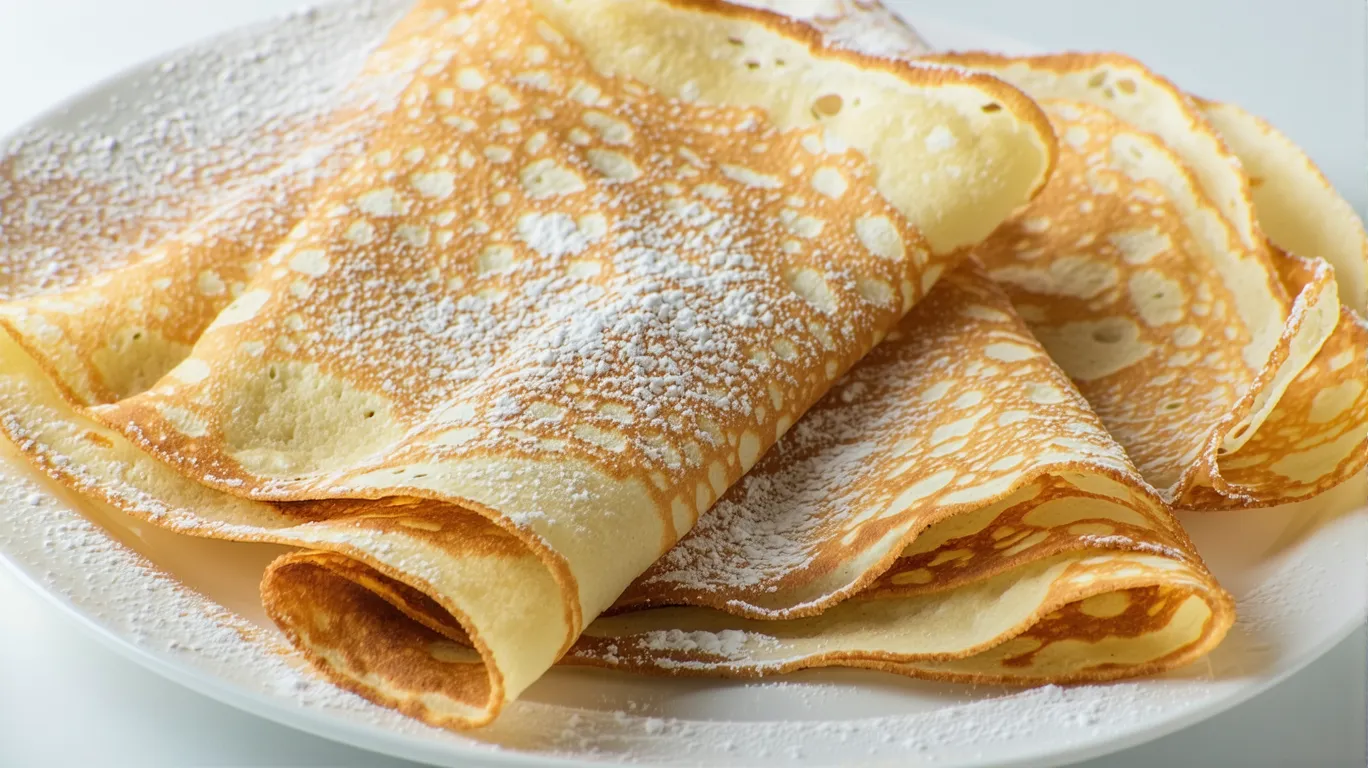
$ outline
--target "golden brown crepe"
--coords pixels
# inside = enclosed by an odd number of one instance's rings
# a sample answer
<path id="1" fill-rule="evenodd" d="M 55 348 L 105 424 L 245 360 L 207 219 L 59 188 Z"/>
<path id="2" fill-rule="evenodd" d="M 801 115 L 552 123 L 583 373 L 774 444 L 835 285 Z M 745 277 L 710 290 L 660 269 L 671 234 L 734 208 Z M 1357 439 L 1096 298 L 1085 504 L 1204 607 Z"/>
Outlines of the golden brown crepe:
<path id="1" fill-rule="evenodd" d="M 983 54 L 953 54 L 935 58 L 997 73 L 1049 103 L 1062 146 L 1060 166 L 1045 194 L 978 250 L 994 277 L 1007 285 L 1016 305 L 1149 480 L 1172 502 L 1195 508 L 1263 506 L 1307 498 L 1351 477 L 1368 462 L 1368 412 L 1361 406 L 1368 368 L 1350 364 L 1364 353 L 1363 319 L 1352 306 L 1341 307 L 1337 276 L 1346 275 L 1345 295 L 1360 305 L 1367 239 L 1360 221 L 1291 143 L 1234 109 L 1213 109 L 1250 159 L 1278 178 L 1256 204 L 1249 182 L 1223 139 L 1190 98 L 1131 59 L 1115 55 L 1058 55 L 1013 59 Z M 1277 235 L 1268 243 L 1260 223 L 1270 220 Z M 1296 196 L 1291 189 L 1315 190 L 1314 197 Z"/>
<path id="2" fill-rule="evenodd" d="M 1100 654 L 1145 644 L 1144 620 L 1117 631 L 1145 611 L 1112 596 L 1111 613 L 1080 602 L 1059 610 L 1039 626 L 1020 613 L 1013 628 L 980 629 L 978 654 L 961 642 L 934 646 L 998 597 L 972 588 L 985 573 L 999 573 L 997 589 L 1011 589 L 1035 577 L 1027 568 L 1015 573 L 985 535 L 958 537 L 963 530 L 991 531 L 1009 546 L 1030 534 L 1004 525 L 1003 502 L 956 517 L 911 506 L 871 536 L 831 541 L 846 518 L 886 520 L 886 512 L 864 513 L 869 480 L 888 464 L 875 438 L 903 426 L 922 441 L 943 411 L 912 404 L 922 368 L 986 366 L 967 326 L 956 335 L 940 311 L 964 301 L 938 297 L 965 289 L 975 276 L 967 272 L 948 281 L 904 323 L 903 339 L 893 337 L 867 359 L 676 547 L 636 583 L 616 606 L 624 614 L 595 622 L 570 654 L 571 662 L 679 674 L 753 674 L 831 664 L 876 667 L 918 676 L 1011 681 L 1135 673 L 1127 662 L 1079 671 Z M 1065 148 L 1054 182 L 1032 207 L 1066 211 L 1067 228 L 1031 220 L 1021 229 L 996 235 L 1016 256 L 1003 271 L 1031 288 L 1103 293 L 1109 279 L 1131 288 L 1133 317 L 1155 316 L 1188 309 L 1150 269 L 1181 277 L 1180 291 L 1213 299 L 1243 259 L 1255 265 L 1268 315 L 1241 314 L 1227 291 L 1224 322 L 1210 322 L 1211 306 L 1184 313 L 1219 340 L 1194 362 L 1152 354 L 1156 361 L 1201 368 L 1191 381 L 1167 381 L 1172 399 L 1206 400 L 1205 422 L 1193 424 L 1192 443 L 1213 435 L 1264 403 L 1267 410 L 1236 456 L 1223 456 L 1205 482 L 1187 485 L 1184 503 L 1205 508 L 1275 503 L 1314 495 L 1362 471 L 1367 412 L 1364 322 L 1349 307 L 1361 307 L 1367 244 L 1356 216 L 1303 155 L 1272 129 L 1230 105 L 1202 104 L 1252 174 L 1253 196 L 1217 136 L 1193 120 L 1185 98 L 1129 60 L 1104 55 L 1083 78 L 1100 103 L 1154 88 L 1170 99 L 1161 138 L 1187 151 L 1184 156 L 1118 118 L 1140 119 L 1153 100 L 1110 111 L 1061 101 L 1050 107 Z M 1245 378 L 1246 398 L 1231 409 L 1243 356 L 1226 331 L 1245 327 L 1245 349 L 1259 332 L 1271 360 Z M 1024 305 L 1033 319 L 1094 313 L 1105 303 L 1095 294 L 1072 306 L 1057 299 Z M 1095 546 L 1109 528 L 1083 523 L 1077 542 L 1055 529 L 1047 540 L 1062 548 Z M 1042 624 L 1074 638 L 1046 651 L 1058 653 L 1047 674 L 1037 666 Z M 1343 299 L 1339 324 L 1326 323 L 1329 303 L 1308 319 L 1308 309 L 1336 288 Z M 991 461 L 1000 442 L 992 439 L 949 442 L 951 451 L 973 444 L 976 462 Z M 1116 236 L 1102 267 L 1080 255 L 1104 232 Z M 1107 363 L 1105 355 L 1066 355 L 1065 365 L 1081 372 Z M 1166 338 L 1158 321 L 1145 329 L 1146 343 L 1158 346 L 1191 337 Z M 921 459 L 898 465 L 905 472 L 891 487 L 914 486 Z M 1104 323 L 1087 345 L 1121 343 Z M 1299 343 L 1322 346 L 1279 371 L 1296 352 Z M 1120 407 L 1127 393 L 1113 390 L 1095 400 Z M 1121 426 L 1150 424 L 1140 406 Z M 1210 648 L 1224 630 L 1219 628 L 1191 648 Z M 1145 253 L 1161 230 L 1170 247 Z M 1334 266 L 1289 255 L 1283 249 L 1320 256 Z M 1202 174 L 1183 167 L 1183 159 L 1209 163 Z M 1042 256 L 1052 239 L 1068 257 Z M 828 18 L 825 25 L 858 27 L 861 21 Z M 1060 426 L 1035 423 L 1042 439 Z M 1079 510 L 1098 503 L 1096 497 L 1071 502 Z M 917 363 L 902 370 L 893 361 L 901 355 Z M 1051 492 L 1078 493 L 1066 483 L 1050 486 Z M 1259 225 L 1267 227 L 1274 243 L 1265 246 Z M 695 606 L 643 611 L 631 609 L 665 605 Z M 1081 68 L 1084 59 L 1067 56 L 1067 67 Z M 1146 487 L 1132 471 L 1126 482 Z"/>
<path id="3" fill-rule="evenodd" d="M 1180 667 L 1216 647 L 1234 619 L 1233 602 L 1208 573 L 1181 527 L 1104 430 L 1098 418 L 1013 312 L 1007 297 L 973 264 L 950 275 L 749 473 L 619 599 L 612 615 L 593 622 L 566 661 L 659 673 L 751 676 L 816 666 L 870 667 L 918 677 L 976 682 L 1033 683 L 1115 679 Z"/>
<path id="4" fill-rule="evenodd" d="M 1368 464 L 1368 236 L 1358 215 L 1298 147 L 1262 120 L 1233 105 L 1199 100 L 1203 112 L 1230 147 L 1247 174 L 1259 223 L 1280 258 L 1280 270 L 1289 291 L 1314 282 L 1322 260 L 1332 266 L 1340 303 L 1339 322 L 1311 361 L 1290 384 L 1259 430 L 1242 449 L 1243 461 L 1224 461 L 1221 475 L 1228 489 L 1260 499 L 1310 497 L 1361 473 Z"/>
<path id="5" fill-rule="evenodd" d="M 1062 103 L 1054 109 L 1056 123 L 1079 119 L 1060 115 L 1062 104 L 1091 106 L 1112 116 L 1111 124 L 1095 113 L 1084 118 L 1120 141 L 1104 159 L 1100 142 L 1081 124 L 1062 132 L 1064 166 L 1046 193 L 979 252 L 1017 299 L 1019 308 L 1146 476 L 1170 502 L 1203 509 L 1279 504 L 1315 495 L 1359 473 L 1368 461 L 1368 370 L 1362 365 L 1368 309 L 1368 237 L 1359 218 L 1303 153 L 1277 130 L 1235 106 L 1195 99 L 1129 57 L 1116 54 L 1056 54 L 1026 57 L 956 52 L 926 59 L 995 73 L 1039 99 Z M 877 35 L 843 37 L 853 49 L 904 57 L 926 45 L 876 1 L 832 7 L 816 26 L 823 29 L 879 28 Z M 1126 172 L 1103 187 L 1101 163 Z M 1211 308 L 1224 303 L 1226 319 L 1213 318 Z M 1237 344 L 1244 363 L 1230 355 Z"/>
<path id="6" fill-rule="evenodd" d="M 876 3 L 840 0 L 814 7 L 809 28 L 758 11 L 700 0 L 427 0 L 409 14 L 371 61 L 367 74 L 404 81 L 394 110 L 341 110 L 317 128 L 352 164 L 338 174 L 301 174 L 290 164 L 199 211 L 145 254 L 66 272 L 57 285 L 15 279 L 0 310 L 0 427 L 39 468 L 101 503 L 189 534 L 299 545 L 269 567 L 262 588 L 267 610 L 293 642 L 337 683 L 438 726 L 483 725 L 556 661 L 666 674 L 762 675 L 815 666 L 870 667 L 923 678 L 1024 684 L 1107 680 L 1173 669 L 1210 651 L 1233 623 L 1233 603 L 1205 567 L 1165 501 L 1212 508 L 1302 498 L 1361 469 L 1365 424 L 1362 235 L 1311 166 L 1283 139 L 1231 107 L 1203 104 L 1260 181 L 1253 195 L 1215 132 L 1176 89 L 1122 58 L 976 59 L 1042 97 L 1045 112 L 993 77 L 863 56 L 914 56 L 921 43 Z M 1044 192 L 995 235 L 989 232 L 1044 185 Z"/>
<path id="7" fill-rule="evenodd" d="M 65 139 L 41 132 L 18 141 L 0 161 L 0 321 L 37 357 L 47 360 L 58 385 L 81 406 L 108 403 L 146 390 L 185 357 L 206 326 L 247 286 L 262 249 L 269 249 L 287 235 L 321 185 L 351 165 L 392 105 L 409 72 L 433 53 L 434 39 L 418 33 L 428 22 L 423 16 L 404 16 L 392 31 L 390 44 L 373 53 L 347 89 L 277 114 L 268 110 L 243 126 L 243 134 L 203 146 L 153 134 L 123 138 L 129 144 L 171 144 L 154 150 L 122 144 L 112 136 L 92 150 L 90 138 Z"/>
<path id="8" fill-rule="evenodd" d="M 123 267 L 6 305 L 0 312 L 0 427 L 38 468 L 100 502 L 185 533 L 304 546 L 270 566 L 262 587 L 267 609 L 285 632 L 333 681 L 439 726 L 485 724 L 534 680 L 812 404 L 990 231 L 1042 186 L 1054 159 L 1053 137 L 1040 110 L 1019 92 L 989 76 L 895 63 L 823 47 L 807 29 L 762 12 L 709 2 L 428 1 L 415 8 L 376 61 L 422 56 L 393 109 L 366 135 L 358 162 L 319 189 L 279 243 L 229 256 L 191 236 Z M 194 344 L 143 329 L 159 308 Z M 104 317 L 93 306 L 127 307 Z"/>

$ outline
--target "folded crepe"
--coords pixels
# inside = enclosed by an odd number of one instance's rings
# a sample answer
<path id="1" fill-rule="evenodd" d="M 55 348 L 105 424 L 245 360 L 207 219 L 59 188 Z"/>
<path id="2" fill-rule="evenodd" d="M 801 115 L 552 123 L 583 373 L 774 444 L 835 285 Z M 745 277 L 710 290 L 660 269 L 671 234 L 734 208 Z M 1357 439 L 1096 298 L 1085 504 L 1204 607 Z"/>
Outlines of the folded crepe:
<path id="1" fill-rule="evenodd" d="M 1368 463 L 1368 241 L 1362 221 L 1300 149 L 1270 126 L 1238 107 L 1192 97 L 1130 57 L 1114 54 L 1064 54 L 1012 57 L 981 53 L 929 55 L 921 59 L 995 73 L 1050 106 L 1062 146 L 1060 167 L 1046 192 L 977 251 L 1057 362 L 1070 374 L 1111 432 L 1166 501 L 1196 509 L 1266 506 L 1312 497 L 1360 473 Z M 828 7 L 814 26 L 820 30 L 879 29 L 877 34 L 842 34 L 843 46 L 903 58 L 926 49 L 923 41 L 876 0 Z"/>
<path id="2" fill-rule="evenodd" d="M 1124 56 L 1064 54 L 1016 59 L 986 54 L 946 54 L 931 59 L 989 71 L 1021 87 L 1046 106 L 1061 140 L 1061 163 L 1045 192 L 976 251 L 1061 366 L 1070 374 L 1111 432 L 1165 499 L 1184 507 L 1208 509 L 1281 504 L 1313 496 L 1359 473 L 1368 461 L 1368 383 L 1363 288 L 1368 265 L 1368 239 L 1357 216 L 1300 151 L 1261 121 L 1230 105 L 1199 106 L 1170 83 Z M 1261 183 L 1252 187 L 1245 168 Z"/>
<path id="3" fill-rule="evenodd" d="M 188 534 L 300 545 L 269 567 L 261 589 L 269 612 L 295 644 L 337 683 L 439 726 L 485 724 L 568 650 L 586 625 L 649 567 L 970 249 L 1042 186 L 1054 159 L 1054 140 L 1042 112 L 1018 91 L 987 75 L 892 62 L 823 46 L 805 27 L 762 12 L 710 1 L 427 1 L 412 11 L 376 61 L 409 61 L 394 50 L 419 51 L 395 105 L 362 140 L 363 156 L 311 194 L 306 211 L 269 247 L 238 250 L 220 266 L 207 266 L 191 221 L 188 243 L 5 305 L 0 312 L 0 426 L 35 466 L 99 502 Z M 1200 575 L 1198 565 L 1164 555 L 1116 571 L 1114 586 L 1167 567 Z M 193 344 L 119 322 L 146 312 L 194 335 Z M 961 495 L 990 494 L 1002 480 L 962 475 Z"/>
<path id="4" fill-rule="evenodd" d="M 1313 283 L 1320 259 L 1332 265 L 1340 306 L 1338 323 L 1312 360 L 1290 384 L 1264 423 L 1241 450 L 1246 460 L 1222 462 L 1221 477 L 1227 487 L 1254 498 L 1306 498 L 1360 474 L 1368 464 L 1368 234 L 1360 217 L 1297 146 L 1262 120 L 1234 105 L 1199 100 L 1202 110 L 1238 158 L 1247 175 L 1260 226 L 1281 259 L 1280 270 L 1288 290 Z M 1207 504 L 1216 507 L 1223 499 L 1212 499 Z"/>
<path id="5" fill-rule="evenodd" d="M 1233 601 L 1216 583 L 1162 500 L 1148 487 L 1073 386 L 1013 312 L 1010 301 L 973 263 L 952 274 L 814 408 L 669 551 L 625 592 L 610 615 L 591 623 L 566 662 L 668 674 L 752 676 L 820 666 L 866 667 L 926 678 L 1015 684 L 1105 680 L 1157 672 L 1186 664 L 1216 647 L 1234 620 Z"/>
<path id="6" fill-rule="evenodd" d="M 1229 599 L 1204 571 L 1166 507 L 1019 322 L 1011 305 L 970 266 L 946 280 L 683 539 L 624 594 L 611 615 L 592 623 L 566 661 L 671 674 L 755 675 L 812 666 L 866 666 L 922 677 L 1001 682 L 1093 680 L 1172 668 L 1219 643 L 1233 615 Z M 1362 470 L 1367 403 L 1362 319 L 1366 242 L 1358 219 L 1301 152 L 1263 123 L 1230 105 L 1202 104 L 1244 163 L 1253 195 L 1218 138 L 1194 119 L 1186 99 L 1129 59 L 1095 57 L 1127 69 L 1082 77 L 1100 96 L 1083 100 L 1047 75 L 1015 82 L 1057 97 L 1048 107 L 1064 146 L 1054 180 L 1019 219 L 1025 226 L 993 237 L 1006 254 L 997 271 L 1067 368 L 1085 384 L 1116 360 L 1108 351 L 1127 340 L 1114 320 L 1078 330 L 1067 323 L 1096 316 L 1109 283 L 1126 286 L 1133 302 L 1125 316 L 1145 322 L 1150 362 L 1189 371 L 1192 405 L 1178 403 L 1176 379 L 1153 381 L 1173 393 L 1159 404 L 1197 422 L 1188 442 L 1220 438 L 1265 403 L 1261 421 L 1235 457 L 1213 444 L 1218 466 L 1165 494 L 1201 508 L 1274 503 L 1314 495 Z M 1182 433 L 1147 437 L 1133 428 L 1153 423 L 1158 388 L 1091 392 L 1105 408 L 1140 394 L 1141 405 L 1115 428 L 1138 454 L 1183 444 Z M 1216 342 L 1191 359 L 1154 355 L 1177 311 Z M 826 28 L 879 24 L 881 8 L 861 5 L 822 20 Z M 979 493 L 983 467 L 1004 472 L 997 492 Z M 1099 354 L 1069 353 L 1069 332 L 1100 348 Z M 1109 100 L 1157 90 L 1163 96 L 1108 109 Z M 1106 259 L 1088 259 L 1088 249 L 1102 236 L 1113 239 Z M 1200 345 L 1184 327 L 1174 335 L 1181 355 Z M 1336 275 L 1342 304 L 1338 326 L 1331 319 Z M 945 464 L 976 475 L 968 481 L 943 472 Z M 1049 226 L 1038 218 L 1041 208 L 1063 214 Z M 967 389 L 957 409 L 943 406 L 948 396 Z M 967 498 L 955 495 L 961 481 L 977 485 Z M 1335 268 L 1292 255 L 1316 253 Z M 1060 293 L 1092 300 L 1060 305 Z M 1138 552 L 1155 571 L 1133 569 Z M 1008 339 L 1015 353 L 994 349 Z"/>

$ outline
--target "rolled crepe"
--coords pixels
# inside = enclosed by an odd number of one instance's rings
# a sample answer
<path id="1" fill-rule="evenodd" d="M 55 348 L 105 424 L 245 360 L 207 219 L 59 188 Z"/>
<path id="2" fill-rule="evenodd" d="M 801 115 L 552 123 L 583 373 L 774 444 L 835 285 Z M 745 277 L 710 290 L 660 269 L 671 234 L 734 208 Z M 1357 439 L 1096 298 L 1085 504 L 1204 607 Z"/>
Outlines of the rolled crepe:
<path id="1" fill-rule="evenodd" d="M 1186 664 L 1218 645 L 1234 619 L 1233 602 L 1207 571 L 1182 529 L 1019 318 L 1002 292 L 972 263 L 941 281 L 937 288 L 674 547 L 629 588 L 609 615 L 591 624 L 566 661 L 665 674 L 753 676 L 816 666 L 863 666 L 924 678 L 1013 684 L 1105 680 L 1156 672 Z"/>
<path id="2" fill-rule="evenodd" d="M 1018 91 L 987 75 L 897 63 L 822 46 L 805 27 L 759 11 L 709 1 L 421 2 L 379 55 L 401 48 L 423 52 L 394 108 L 365 139 L 362 158 L 312 196 L 306 212 L 273 247 L 242 254 L 240 287 L 169 252 L 142 274 L 165 270 L 172 283 L 95 277 L 64 292 L 38 294 L 5 308 L 0 346 L 0 426 L 39 469 L 105 504 L 189 534 L 300 545 L 266 571 L 264 602 L 287 636 L 335 682 L 436 725 L 466 727 L 486 723 L 533 681 L 858 359 L 972 247 L 1042 186 L 1054 159 L 1054 140 L 1042 112 Z M 92 373 L 93 357 L 64 353 L 126 331 L 69 332 L 34 319 L 69 310 L 72 329 L 103 322 L 88 306 L 156 303 L 176 317 L 192 285 L 232 295 L 187 350 L 157 350 L 173 367 L 151 386 L 119 399 L 114 388 L 85 400 L 65 384 L 142 364 L 120 347 Z"/>

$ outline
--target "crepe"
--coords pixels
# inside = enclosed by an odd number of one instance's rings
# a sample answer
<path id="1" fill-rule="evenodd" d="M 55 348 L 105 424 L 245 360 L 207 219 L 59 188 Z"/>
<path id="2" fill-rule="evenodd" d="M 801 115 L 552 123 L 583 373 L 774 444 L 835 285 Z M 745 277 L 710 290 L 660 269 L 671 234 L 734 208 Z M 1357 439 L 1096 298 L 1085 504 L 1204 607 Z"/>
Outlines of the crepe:
<path id="1" fill-rule="evenodd" d="M 487 723 L 570 647 L 583 628 L 692 526 L 697 518 L 977 243 L 1042 186 L 1055 157 L 1053 135 L 1036 105 L 992 76 L 896 63 L 823 47 L 808 29 L 761 12 L 708 2 L 430 2 L 421 3 L 385 47 L 425 51 L 394 109 L 365 140 L 363 158 L 320 189 L 280 243 L 239 256 L 240 288 L 171 249 L 128 268 L 182 279 L 164 292 L 151 280 L 101 274 L 62 292 L 33 295 L 0 312 L 0 427 L 38 468 L 100 502 L 184 533 L 304 546 L 270 565 L 262 587 L 267 609 L 289 638 L 335 682 L 435 725 L 463 728 Z M 213 303 L 188 300 L 187 290 L 231 296 L 185 350 L 147 334 L 96 362 L 91 349 L 135 330 L 108 327 L 91 306 L 158 305 L 193 328 Z M 152 346 L 167 375 L 137 368 Z M 126 383 L 86 393 L 68 385 L 83 380 Z"/>
<path id="2" fill-rule="evenodd" d="M 1359 399 L 1368 382 L 1368 368 L 1353 363 L 1364 351 L 1363 319 L 1340 303 L 1338 274 L 1346 278 L 1345 295 L 1360 306 L 1365 263 L 1363 226 L 1302 154 L 1266 127 L 1255 130 L 1228 108 L 1223 123 L 1262 167 L 1277 168 L 1279 192 L 1261 193 L 1264 203 L 1256 206 L 1240 164 L 1192 100 L 1132 59 L 1116 55 L 1060 55 L 1013 59 L 984 54 L 952 54 L 934 58 L 996 73 L 1046 102 L 1062 141 L 1060 169 L 1043 195 L 978 250 L 993 277 L 1006 285 L 1020 311 L 1145 475 L 1169 501 L 1191 508 L 1266 506 L 1310 497 L 1352 476 L 1365 465 L 1368 416 Z M 1317 189 L 1317 196 L 1294 208 L 1286 203 L 1291 189 Z M 1323 240 L 1305 236 L 1322 220 L 1334 223 Z M 1277 234 L 1269 245 L 1260 222 L 1272 219 Z"/>
<path id="3" fill-rule="evenodd" d="M 972 263 L 948 277 L 683 538 L 626 591 L 610 616 L 596 620 L 570 652 L 567 662 L 667 674 L 752 676 L 820 666 L 867 667 L 923 678 L 1018 684 L 1107 680 L 1161 671 L 1191 662 L 1219 644 L 1234 619 L 1233 601 L 1216 583 L 1167 507 L 1141 478 L 1079 394 L 1013 312 L 1007 297 Z"/>
<path id="4" fill-rule="evenodd" d="M 1249 178 L 1259 223 L 1281 258 L 1281 271 L 1288 290 L 1313 283 L 1322 265 L 1297 255 L 1314 256 L 1332 265 L 1340 303 L 1339 322 L 1307 367 L 1293 380 L 1264 423 L 1233 460 L 1222 462 L 1223 491 L 1260 499 L 1293 499 L 1311 497 L 1361 473 L 1368 464 L 1368 234 L 1356 213 L 1301 150 L 1265 122 L 1234 105 L 1200 101 L 1203 111 L 1238 157 Z M 1209 498 L 1206 506 L 1228 505 L 1224 498 Z"/>
<path id="5" fill-rule="evenodd" d="M 1076 395 L 1058 404 L 1022 403 L 1020 390 L 1063 378 L 1049 364 L 1010 368 L 1024 385 L 1015 391 L 999 380 L 988 401 L 1014 407 L 1038 465 L 1025 470 L 1024 492 L 941 507 L 921 482 L 937 468 L 911 446 L 929 446 L 950 461 L 1012 464 L 1021 443 L 993 434 L 965 436 L 944 401 L 966 379 L 1000 376 L 1002 363 L 983 349 L 1011 329 L 1014 310 L 969 267 L 949 279 L 715 507 L 618 602 L 619 615 L 594 622 L 568 657 L 574 663 L 674 674 L 758 675 L 812 666 L 867 666 L 915 676 L 983 682 L 1090 680 L 1170 668 L 1196 657 L 1218 643 L 1233 615 L 1229 600 L 1198 564 L 1175 522 L 1115 444 L 1102 437 L 1084 461 L 1132 493 L 1117 507 L 1059 477 L 1057 444 L 1080 449 L 1077 432 L 1103 426 Z M 1060 306 L 1059 287 L 1085 292 L 1106 286 L 1106 272 L 1076 256 L 1104 234 L 1119 235 L 1105 264 L 1131 273 L 1116 283 L 1141 286 L 1155 264 L 1187 280 L 1181 288 L 1196 296 L 1254 283 L 1243 312 L 1229 292 L 1221 321 L 1211 311 L 1185 313 L 1218 340 L 1196 360 L 1156 358 L 1185 369 L 1204 368 L 1189 403 L 1178 405 L 1220 460 L 1210 475 L 1166 494 L 1200 509 L 1275 503 L 1317 494 L 1363 470 L 1365 403 L 1362 304 L 1366 242 L 1358 219 L 1300 151 L 1262 122 L 1232 106 L 1202 102 L 1206 114 L 1243 161 L 1248 183 L 1216 134 L 1194 115 L 1185 97 L 1129 59 L 1106 56 L 1048 58 L 1097 92 L 1085 100 L 1047 75 L 1015 82 L 1060 97 L 1047 106 L 1065 146 L 1053 182 L 1022 218 L 1024 231 L 1042 241 L 1038 210 L 1064 211 L 1071 227 L 1050 233 L 1062 251 L 1052 256 L 1018 231 L 993 237 L 1014 255 L 995 272 L 1019 295 L 1044 288 L 1049 301 L 1021 302 L 1050 347 L 1062 346 L 1044 318 L 1096 312 L 1101 301 Z M 1147 574 L 1160 589 L 1184 595 L 1205 626 L 1145 605 L 1144 592 L 1095 583 L 1093 597 L 1067 604 L 1068 587 L 1031 591 L 1067 553 L 1119 543 L 1171 557 L 1168 572 Z M 1266 409 L 1235 455 L 1225 455 L 1219 440 L 1239 416 L 1257 410 L 1262 396 Z M 1073 510 L 1057 528 L 1018 528 L 1045 499 Z M 1071 355 L 1066 343 L 1059 359 L 1076 374 L 1109 363 L 1105 355 Z M 1171 248 L 1132 259 L 1147 241 L 1127 234 L 1162 229 Z M 1138 529 L 1116 524 L 1136 509 L 1161 510 Z M 1123 421 L 1118 432 L 1143 450 L 1147 441 Z M 1326 322 L 1337 286 L 1342 304 L 1339 325 Z M 1115 405 L 1134 392 L 1104 392 L 1093 401 Z M 1138 290 L 1131 316 L 1146 317 L 1145 296 Z M 826 19 L 826 26 L 860 27 L 859 18 Z M 1035 344 L 1018 323 L 1016 341 L 1025 349 Z M 1272 350 L 1261 367 L 1249 349 Z M 1320 348 L 1294 360 L 1297 344 Z M 1244 329 L 1245 338 L 1227 339 L 1226 328 Z M 1146 421 L 1143 401 L 1130 424 Z M 1321 255 L 1327 264 L 1286 252 Z M 992 424 L 991 410 L 973 424 Z"/>
<path id="6" fill-rule="evenodd" d="M 993 72 L 1040 99 L 1105 109 L 1118 123 L 1093 115 L 1086 119 L 1136 148 L 1111 147 L 1112 165 L 1130 167 L 1106 189 L 1082 174 L 1105 174 L 1081 162 L 1090 134 L 1079 124 L 1065 138 L 1062 164 L 1074 169 L 1055 174 L 1052 188 L 979 252 L 1016 298 L 1019 308 L 1149 480 L 1168 501 L 1199 509 L 1263 506 L 1309 498 L 1357 474 L 1368 462 L 1368 370 L 1362 365 L 1368 284 L 1368 238 L 1358 217 L 1299 148 L 1262 121 L 1236 107 L 1195 99 L 1133 59 L 1117 54 L 1058 54 L 1020 58 L 959 52 L 925 59 Z M 906 57 L 891 37 L 913 52 L 926 45 L 903 24 L 889 23 L 881 3 L 845 5 L 830 11 L 819 26 L 832 29 L 880 28 L 879 35 L 845 37 L 854 49 Z M 1229 322 L 1213 322 L 1210 306 L 1226 303 Z M 1147 225 L 1146 215 L 1168 223 L 1162 233 Z M 1157 257 L 1166 263 L 1167 277 L 1147 265 Z M 1241 346 L 1243 365 L 1230 357 L 1232 343 Z M 1095 141 L 1088 163 L 1102 161 Z M 1194 342 L 1194 329 L 1214 331 Z M 1187 229 L 1176 249 L 1171 237 Z M 1107 263 L 1130 275 L 1111 274 Z M 1144 155 L 1127 160 L 1124 150 Z"/>
<path id="7" fill-rule="evenodd" d="M 374 53 L 341 93 L 324 92 L 316 104 L 285 104 L 283 114 L 261 108 L 233 135 L 203 144 L 167 135 L 163 122 L 99 141 L 40 132 L 16 140 L 0 160 L 0 305 L 0 320 L 45 366 L 68 397 L 81 405 L 110 403 L 146 390 L 182 360 L 210 322 L 245 288 L 258 264 L 257 253 L 280 242 L 303 215 L 318 188 L 352 165 L 414 69 L 433 54 L 434 40 L 417 32 L 428 22 L 408 15 L 394 28 L 390 44 Z M 261 96 L 249 93 L 243 100 L 261 102 Z M 190 133 L 204 130 L 191 122 Z"/>
<path id="8" fill-rule="evenodd" d="M 1334 267 L 1341 305 L 1361 317 L 1368 316 L 1368 242 L 1362 221 L 1309 158 L 1295 144 L 1263 120 L 1234 105 L 1197 98 L 1199 108 L 1237 158 L 1249 182 L 1250 196 L 1262 231 L 1275 247 L 1294 254 L 1324 259 Z"/>

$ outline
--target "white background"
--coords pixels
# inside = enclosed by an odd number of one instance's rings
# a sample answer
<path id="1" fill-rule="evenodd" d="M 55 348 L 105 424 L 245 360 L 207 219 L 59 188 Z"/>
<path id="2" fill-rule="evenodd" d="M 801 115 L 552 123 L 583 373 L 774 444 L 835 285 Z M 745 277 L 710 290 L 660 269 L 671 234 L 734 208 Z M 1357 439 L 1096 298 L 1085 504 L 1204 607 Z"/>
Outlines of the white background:
<path id="1" fill-rule="evenodd" d="M 900 7 L 982 27 L 1047 48 L 1112 49 L 1132 53 L 1202 96 L 1235 101 L 1267 117 L 1307 149 L 1361 213 L 1368 209 L 1365 108 L 1365 6 L 1362 0 L 905 0 Z M 0 568 L 0 766 L 408 766 L 292 731 L 193 694 L 113 654 Z M 299 0 L 0 0 L 0 135 L 78 91 L 148 57 L 236 25 L 299 7 Z M 1211 765 L 1215 766 L 1364 765 L 1365 632 L 1361 630 L 1322 659 L 1266 694 L 1188 730 L 1089 766 Z"/>

